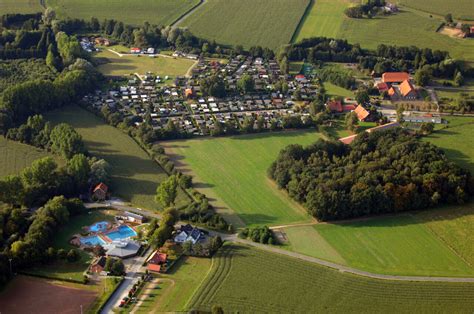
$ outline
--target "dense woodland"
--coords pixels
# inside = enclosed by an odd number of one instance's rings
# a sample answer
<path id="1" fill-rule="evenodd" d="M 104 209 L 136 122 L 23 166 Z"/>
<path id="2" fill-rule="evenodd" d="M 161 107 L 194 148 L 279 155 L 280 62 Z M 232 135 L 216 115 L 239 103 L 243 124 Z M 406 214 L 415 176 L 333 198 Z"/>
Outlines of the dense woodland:
<path id="1" fill-rule="evenodd" d="M 340 142 L 332 142 L 320 140 L 311 146 L 304 148 L 299 145 L 291 145 L 281 151 L 278 158 L 269 169 L 269 176 L 294 199 L 303 204 L 314 217 L 323 221 L 353 218 L 368 215 L 423 209 L 446 203 L 464 203 L 474 192 L 473 180 L 469 171 L 461 168 L 448 160 L 440 149 L 429 143 L 422 143 L 406 131 L 402 129 L 360 134 L 351 145 L 345 145 Z"/>

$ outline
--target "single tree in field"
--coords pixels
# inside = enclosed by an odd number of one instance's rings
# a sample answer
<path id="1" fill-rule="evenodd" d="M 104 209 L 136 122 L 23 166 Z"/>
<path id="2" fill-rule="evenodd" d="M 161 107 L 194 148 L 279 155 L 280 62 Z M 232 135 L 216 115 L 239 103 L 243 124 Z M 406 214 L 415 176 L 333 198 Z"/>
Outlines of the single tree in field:
<path id="1" fill-rule="evenodd" d="M 166 180 L 161 183 L 157 188 L 156 193 L 155 200 L 163 206 L 168 207 L 174 204 L 177 194 L 178 181 L 175 175 L 172 175 Z"/>
<path id="2" fill-rule="evenodd" d="M 450 24 L 453 23 L 453 18 L 451 13 L 449 13 L 445 15 L 445 19 L 446 23 Z"/>
<path id="3" fill-rule="evenodd" d="M 366 104 L 370 102 L 370 98 L 368 93 L 366 89 L 359 89 L 356 93 L 355 98 L 359 105 L 360 104 Z"/>
<path id="4" fill-rule="evenodd" d="M 237 85 L 240 91 L 245 94 L 253 91 L 254 89 L 254 82 L 253 78 L 249 75 L 247 74 L 245 74 L 238 80 Z"/>
<path id="5" fill-rule="evenodd" d="M 461 72 L 458 71 L 455 76 L 454 81 L 456 86 L 462 86 L 464 83 L 464 77 Z"/>

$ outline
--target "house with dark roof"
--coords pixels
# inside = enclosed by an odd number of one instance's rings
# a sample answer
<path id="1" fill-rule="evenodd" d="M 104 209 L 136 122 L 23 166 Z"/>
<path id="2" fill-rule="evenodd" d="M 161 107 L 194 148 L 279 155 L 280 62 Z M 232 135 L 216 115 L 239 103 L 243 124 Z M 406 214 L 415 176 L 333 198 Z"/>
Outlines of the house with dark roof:
<path id="1" fill-rule="evenodd" d="M 93 273 L 98 274 L 104 271 L 106 263 L 106 258 L 103 256 L 100 257 L 94 260 L 90 267 L 90 272 Z"/>
<path id="2" fill-rule="evenodd" d="M 92 198 L 98 201 L 103 201 L 106 199 L 108 191 L 108 186 L 103 183 L 99 183 L 93 190 Z"/>
<path id="3" fill-rule="evenodd" d="M 175 243 L 183 243 L 189 241 L 193 243 L 194 244 L 198 242 L 201 238 L 203 235 L 202 231 L 196 227 L 192 227 L 192 226 L 188 224 L 186 225 L 182 225 L 180 229 L 174 238 Z"/>
<path id="4" fill-rule="evenodd" d="M 166 270 L 167 258 L 167 254 L 163 253 L 162 253 L 157 250 L 148 258 L 147 263 L 147 268 L 149 271 L 158 272 L 165 272 Z"/>

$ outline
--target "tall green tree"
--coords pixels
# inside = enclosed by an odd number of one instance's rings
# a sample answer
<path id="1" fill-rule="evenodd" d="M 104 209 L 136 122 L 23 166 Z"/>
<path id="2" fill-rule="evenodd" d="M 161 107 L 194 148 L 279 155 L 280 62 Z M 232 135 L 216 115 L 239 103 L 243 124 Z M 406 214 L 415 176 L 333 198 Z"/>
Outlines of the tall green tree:
<path id="1" fill-rule="evenodd" d="M 178 182 L 176 175 L 172 175 L 158 186 L 156 192 L 155 200 L 164 207 L 168 207 L 172 205 L 174 205 L 175 200 L 177 196 Z"/>

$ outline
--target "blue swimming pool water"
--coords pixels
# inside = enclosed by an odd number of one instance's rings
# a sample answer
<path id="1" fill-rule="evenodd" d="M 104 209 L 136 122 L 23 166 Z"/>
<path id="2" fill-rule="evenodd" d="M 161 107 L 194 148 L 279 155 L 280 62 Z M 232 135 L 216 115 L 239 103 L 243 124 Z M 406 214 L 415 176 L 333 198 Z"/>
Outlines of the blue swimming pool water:
<path id="1" fill-rule="evenodd" d="M 90 226 L 89 229 L 92 232 L 103 232 L 107 230 L 108 222 L 104 221 L 100 221 L 102 222 L 98 222 Z"/>
<path id="2" fill-rule="evenodd" d="M 119 226 L 117 230 L 104 234 L 113 241 L 118 240 L 124 239 L 136 236 L 137 234 L 133 229 L 128 226 L 124 225 L 120 226 Z"/>
<path id="3" fill-rule="evenodd" d="M 103 239 L 98 236 L 91 236 L 89 237 L 84 237 L 80 239 L 80 242 L 84 245 L 90 246 L 103 245 L 107 243 L 103 240 Z"/>

